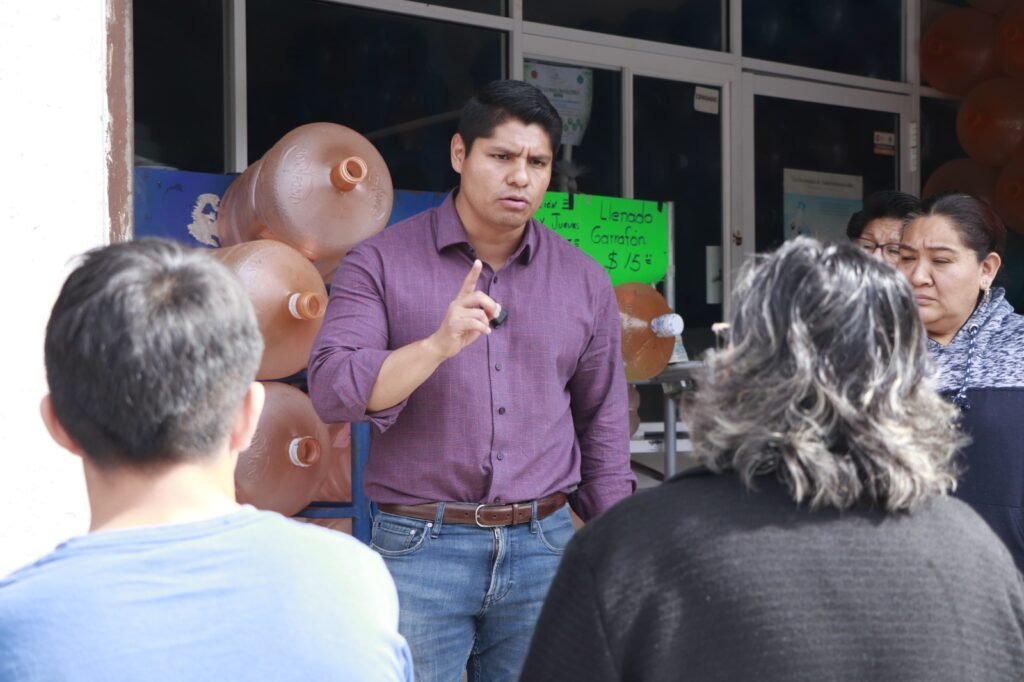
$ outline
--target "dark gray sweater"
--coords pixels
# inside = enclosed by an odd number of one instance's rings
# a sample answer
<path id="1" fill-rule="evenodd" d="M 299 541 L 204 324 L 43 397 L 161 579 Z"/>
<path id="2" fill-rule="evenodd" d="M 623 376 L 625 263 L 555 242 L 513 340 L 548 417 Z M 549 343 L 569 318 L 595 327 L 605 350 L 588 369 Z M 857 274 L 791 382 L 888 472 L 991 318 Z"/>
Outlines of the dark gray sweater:
<path id="1" fill-rule="evenodd" d="M 952 498 L 933 499 L 916 513 L 888 515 L 865 506 L 841 513 L 834 510 L 812 512 L 797 507 L 774 477 L 761 477 L 757 492 L 747 492 L 735 477 L 698 473 L 681 477 L 626 500 L 586 527 L 570 543 L 544 607 L 521 679 L 528 681 L 575 680 L 598 682 L 606 680 L 1024 680 L 1024 583 L 1002 543 L 968 506 Z"/>

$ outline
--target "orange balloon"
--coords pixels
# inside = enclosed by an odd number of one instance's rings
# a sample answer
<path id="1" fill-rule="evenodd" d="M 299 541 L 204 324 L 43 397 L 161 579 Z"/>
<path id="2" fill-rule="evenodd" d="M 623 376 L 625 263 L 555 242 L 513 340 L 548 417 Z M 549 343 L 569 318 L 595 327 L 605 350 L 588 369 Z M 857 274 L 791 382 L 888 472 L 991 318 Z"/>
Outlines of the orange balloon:
<path id="1" fill-rule="evenodd" d="M 986 165 L 1001 166 L 1024 147 L 1024 87 L 1018 82 L 1010 78 L 1000 77 L 985 82 L 973 89 L 962 102 L 957 119 L 957 134 L 961 145 L 971 158 Z"/>
<path id="2" fill-rule="evenodd" d="M 996 61 L 1000 68 L 1006 75 L 1017 78 L 1024 78 L 1024 5 L 1017 5 L 1009 10 L 998 20 L 996 31 Z"/>
<path id="3" fill-rule="evenodd" d="M 665 300 L 654 287 L 646 284 L 631 282 L 616 286 L 615 291 L 622 323 L 622 355 L 625 363 L 627 381 L 638 381 L 648 379 L 660 373 L 667 365 L 671 357 L 675 342 L 675 334 L 682 331 L 682 319 L 673 314 Z"/>
<path id="4" fill-rule="evenodd" d="M 997 173 L 996 169 L 967 158 L 962 158 L 949 161 L 938 167 L 930 176 L 924 186 L 921 197 L 923 199 L 945 192 L 962 192 L 991 202 Z"/>
<path id="5" fill-rule="evenodd" d="M 1011 160 L 1003 169 L 999 175 L 995 186 L 994 207 L 1007 226 L 1020 234 L 1024 234 L 1024 155 L 1020 155 Z"/>
<path id="6" fill-rule="evenodd" d="M 970 0 L 971 5 L 980 11 L 992 14 L 998 14 L 1009 4 L 1009 0 Z"/>
<path id="7" fill-rule="evenodd" d="M 990 15 L 971 9 L 957 9 L 941 15 L 930 23 L 922 36 L 920 47 L 920 67 L 922 76 L 935 88 L 951 94 L 963 95 L 980 82 L 996 74 L 995 49 L 995 19 Z"/>

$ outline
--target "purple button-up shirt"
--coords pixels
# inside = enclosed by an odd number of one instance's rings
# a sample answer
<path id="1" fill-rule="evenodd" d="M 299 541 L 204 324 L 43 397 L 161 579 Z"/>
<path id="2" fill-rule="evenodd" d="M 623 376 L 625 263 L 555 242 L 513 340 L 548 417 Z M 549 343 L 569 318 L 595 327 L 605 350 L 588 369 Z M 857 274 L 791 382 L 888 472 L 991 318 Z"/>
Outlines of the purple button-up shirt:
<path id="1" fill-rule="evenodd" d="M 381 366 L 391 351 L 436 332 L 475 257 L 451 196 L 439 207 L 418 214 L 361 243 L 346 256 L 336 273 L 325 318 L 311 355 L 308 372 L 310 395 L 320 417 L 329 422 L 370 420 L 376 427 L 365 476 L 365 492 L 377 503 L 414 504 L 437 501 L 504 503 L 532 500 L 560 491 L 569 493 L 572 506 L 583 519 L 592 518 L 635 490 L 629 455 L 627 394 L 620 350 L 620 315 L 608 275 L 588 256 L 537 221 L 529 221 L 521 245 L 497 274 L 485 264 L 477 286 L 510 313 L 506 322 L 487 336 L 482 336 L 444 363 L 404 402 L 376 413 L 365 410 Z"/>

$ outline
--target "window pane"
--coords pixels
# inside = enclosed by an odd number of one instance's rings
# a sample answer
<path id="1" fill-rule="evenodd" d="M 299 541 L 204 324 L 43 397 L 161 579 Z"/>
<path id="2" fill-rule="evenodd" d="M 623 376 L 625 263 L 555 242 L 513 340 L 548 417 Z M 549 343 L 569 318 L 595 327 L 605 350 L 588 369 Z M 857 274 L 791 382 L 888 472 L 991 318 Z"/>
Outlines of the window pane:
<path id="1" fill-rule="evenodd" d="M 823 230 L 814 230 L 845 236 L 845 224 L 853 210 L 844 207 L 846 198 L 842 183 L 837 184 L 821 174 L 835 174 L 860 178 L 862 197 L 876 191 L 898 189 L 898 166 L 894 150 L 899 149 L 898 114 L 756 95 L 754 108 L 755 124 L 755 244 L 757 252 L 776 248 L 788 236 L 801 231 L 802 218 L 797 225 L 785 218 L 785 179 L 787 170 L 809 178 L 820 177 L 835 185 L 839 190 L 825 191 L 808 208 L 808 222 L 821 221 Z M 875 133 L 891 135 L 892 145 L 875 145 Z M 823 182 L 824 191 L 831 189 Z"/>
<path id="2" fill-rule="evenodd" d="M 707 102 L 720 94 L 719 89 L 648 77 L 636 77 L 634 81 L 634 181 L 636 198 L 674 202 L 675 309 L 685 321 L 684 344 L 691 358 L 715 344 L 710 324 L 722 320 L 721 290 L 722 174 L 722 156 L 721 117 L 716 108 L 694 107 L 698 101 Z"/>
<path id="3" fill-rule="evenodd" d="M 890 80 L 901 80 L 903 76 L 903 3 L 898 0 L 774 0 L 770 2 L 758 1 L 743 2 L 743 52 L 745 56 L 807 67 Z"/>
<path id="4" fill-rule="evenodd" d="M 223 13 L 221 2 L 208 0 L 136 0 L 133 4 L 134 114 L 136 164 L 141 165 L 164 165 L 191 171 L 220 172 L 224 171 L 224 140 Z"/>
<path id="5" fill-rule="evenodd" d="M 554 191 L 568 191 L 609 196 L 621 196 L 621 72 L 592 68 L 582 68 L 567 64 L 558 64 L 527 59 L 524 65 L 525 80 L 544 89 L 545 67 L 550 66 L 557 68 L 561 77 L 590 78 L 592 82 L 592 102 L 587 125 L 580 140 L 573 144 L 573 134 L 566 128 L 562 138 L 562 147 L 558 151 L 550 189 Z M 558 109 L 557 100 L 552 101 Z"/>
<path id="6" fill-rule="evenodd" d="M 524 0 L 524 18 L 528 21 L 626 37 L 721 51 L 726 49 L 725 35 L 727 31 L 726 1 L 722 0 L 632 0 L 625 2 L 621 0 Z"/>
<path id="7" fill-rule="evenodd" d="M 925 97 L 921 97 L 921 170 L 922 188 L 935 170 L 945 162 L 966 156 L 957 138 L 956 122 L 959 105 L 959 100 Z"/>
<path id="8" fill-rule="evenodd" d="M 502 32 L 309 0 L 247 0 L 247 15 L 249 160 L 254 162 L 288 131 L 305 123 L 325 121 L 346 125 L 371 139 L 388 164 L 396 189 L 446 191 L 458 184 L 449 162 L 449 144 L 464 102 L 483 85 L 505 75 L 505 37 Z"/>

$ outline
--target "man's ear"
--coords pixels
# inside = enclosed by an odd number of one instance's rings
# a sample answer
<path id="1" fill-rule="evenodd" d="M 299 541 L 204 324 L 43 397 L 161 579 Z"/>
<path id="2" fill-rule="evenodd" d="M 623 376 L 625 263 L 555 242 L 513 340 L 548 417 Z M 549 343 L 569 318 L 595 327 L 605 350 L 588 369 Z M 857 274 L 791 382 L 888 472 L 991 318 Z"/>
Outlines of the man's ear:
<path id="1" fill-rule="evenodd" d="M 459 133 L 455 133 L 452 138 L 451 143 L 451 163 L 453 170 L 457 173 L 461 174 L 462 165 L 465 159 L 466 153 L 466 149 L 464 141 L 462 137 Z"/>
<path id="2" fill-rule="evenodd" d="M 241 452 L 248 448 L 258 425 L 259 419 L 265 400 L 265 388 L 260 382 L 252 382 L 244 397 L 241 408 L 238 412 L 229 436 L 229 448 L 231 452 Z"/>
<path id="3" fill-rule="evenodd" d="M 40 413 L 43 421 L 51 437 L 59 446 L 77 456 L 84 456 L 84 451 L 67 432 L 58 419 L 54 411 L 50 394 L 47 394 L 42 400 L 40 404 Z"/>

